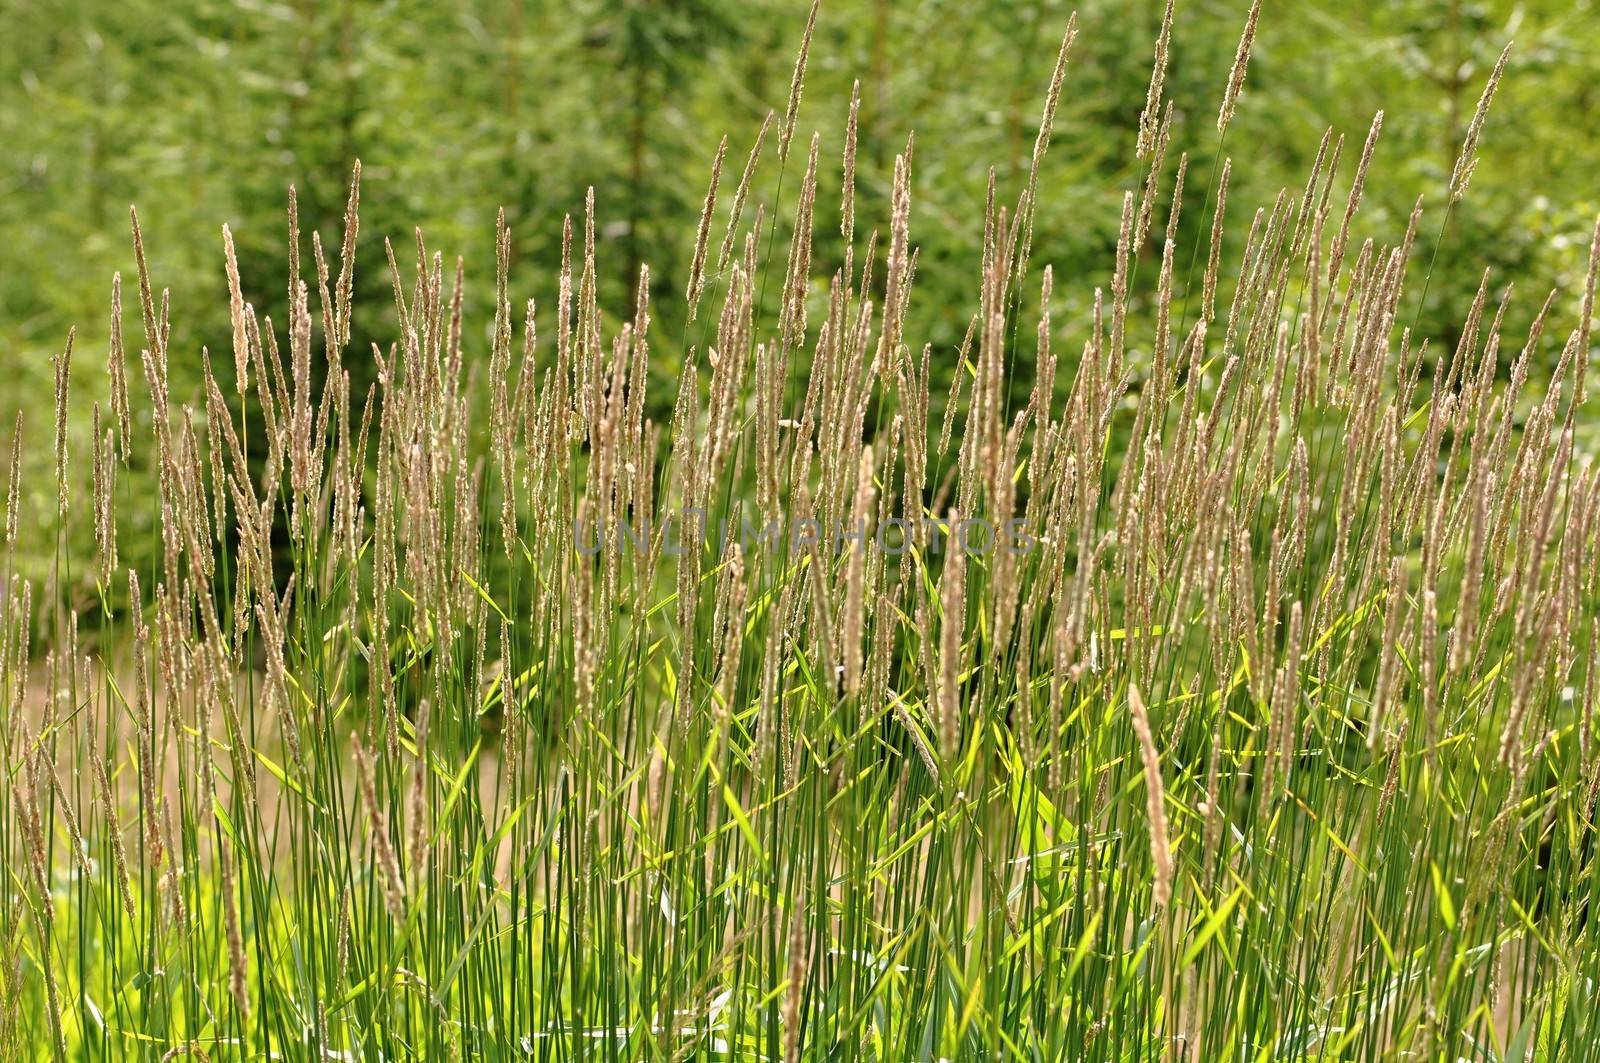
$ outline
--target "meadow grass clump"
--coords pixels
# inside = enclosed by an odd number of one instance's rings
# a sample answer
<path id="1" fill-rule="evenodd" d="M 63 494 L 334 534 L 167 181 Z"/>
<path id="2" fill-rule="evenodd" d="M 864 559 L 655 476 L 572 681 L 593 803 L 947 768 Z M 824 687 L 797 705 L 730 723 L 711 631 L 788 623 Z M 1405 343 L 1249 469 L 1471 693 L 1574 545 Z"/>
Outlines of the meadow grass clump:
<path id="1" fill-rule="evenodd" d="M 7 584 L 0 605 L 0 1059 L 205 1059 L 1592 1059 L 1600 1056 L 1593 924 L 1600 680 L 1600 474 L 1580 449 L 1600 228 L 1575 322 L 1547 299 L 1525 338 L 1502 331 L 1512 295 L 1485 277 L 1452 345 L 1431 343 L 1406 324 L 1429 275 L 1410 260 L 1423 205 L 1400 232 L 1353 235 L 1382 123 L 1375 119 L 1348 185 L 1332 130 L 1304 185 L 1255 211 L 1237 255 L 1227 250 L 1229 161 L 1207 176 L 1208 247 L 1174 245 L 1187 159 L 1169 159 L 1168 9 L 1140 130 L 1142 191 L 1125 196 L 1117 250 L 1081 322 L 1051 316 L 1056 278 L 1033 243 L 1033 210 L 1075 30 L 1068 22 L 1026 184 L 1013 206 L 989 195 L 968 340 L 955 352 L 923 346 L 906 328 L 916 272 L 910 142 L 895 162 L 886 234 L 855 228 L 855 98 L 841 155 L 843 260 L 816 291 L 812 245 L 823 144 L 795 137 L 814 7 L 785 111 L 762 126 L 724 216 L 720 147 L 694 245 L 677 390 L 652 376 L 649 280 L 619 323 L 601 310 L 594 199 L 568 226 L 555 308 L 514 303 L 504 218 L 487 344 L 462 320 L 462 275 L 417 235 L 414 254 L 386 244 L 396 329 L 387 350 L 350 350 L 360 173 L 353 176 L 337 264 L 314 232 L 307 263 L 291 196 L 287 322 L 256 314 L 223 230 L 234 364 L 231 394 L 204 352 L 201 390 L 174 395 L 168 371 L 182 352 L 133 221 L 140 351 L 124 349 L 120 281 L 114 282 L 109 381 L 86 452 L 67 433 L 72 341 L 57 362 L 55 579 L 44 594 L 17 573 L 20 447 L 42 446 L 44 426 L 18 421 L 7 493 Z M 1465 190 L 1501 64 L 1488 81 L 1443 210 Z M 1251 8 L 1217 123 L 1224 133 L 1244 84 L 1259 3 Z M 142 572 L 118 564 L 134 512 L 158 547 Z M 771 142 L 791 199 L 749 204 Z M 155 496 L 137 497 L 120 468 L 136 458 L 155 471 Z M 98 588 L 92 610 L 58 593 L 77 572 Z M 74 556 L 69 521 L 93 525 L 96 556 Z M 72 498 L 72 462 L 92 468 L 92 499 Z M 371 358 L 376 384 L 358 394 L 347 366 Z"/>

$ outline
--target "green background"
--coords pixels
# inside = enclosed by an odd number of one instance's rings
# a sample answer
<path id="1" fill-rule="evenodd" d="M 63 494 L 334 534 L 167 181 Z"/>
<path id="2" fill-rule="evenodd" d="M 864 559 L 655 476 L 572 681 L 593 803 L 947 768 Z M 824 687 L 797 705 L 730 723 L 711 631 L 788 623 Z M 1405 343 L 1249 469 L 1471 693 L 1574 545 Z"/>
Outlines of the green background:
<path id="1" fill-rule="evenodd" d="M 469 358 L 486 361 L 491 318 L 494 213 L 504 206 L 513 232 L 512 298 L 553 306 L 563 215 L 581 215 L 585 188 L 596 188 L 602 308 L 624 312 L 639 262 L 653 268 L 655 368 L 670 380 L 685 344 L 682 299 L 701 201 L 719 136 L 729 135 L 722 212 L 764 114 L 783 107 L 806 6 L 792 0 L 590 0 L 578 3 L 147 0 L 12 3 L 0 11 L 0 439 L 9 449 L 13 407 L 26 410 L 26 504 L 44 526 L 53 513 L 50 362 L 75 324 L 73 453 L 87 455 L 90 400 L 103 398 L 111 275 L 122 270 L 131 360 L 140 331 L 127 207 L 139 205 L 156 287 L 171 289 L 173 403 L 195 402 L 201 346 L 232 372 L 220 225 L 235 232 L 246 298 L 281 325 L 286 315 L 286 190 L 297 185 L 309 267 L 309 229 L 336 254 L 349 168 L 358 156 L 364 165 L 354 350 L 394 339 L 385 236 L 409 270 L 418 226 L 431 248 L 466 260 Z M 1344 183 L 1376 109 L 1387 117 L 1355 239 L 1397 240 L 1418 194 L 1430 204 L 1414 260 L 1432 261 L 1449 172 L 1489 67 L 1508 38 L 1517 44 L 1486 130 L 1471 191 L 1444 231 L 1428 299 L 1416 318 L 1436 346 L 1450 342 L 1483 269 L 1519 289 L 1508 318 L 1513 338 L 1553 285 L 1565 288 L 1556 310 L 1569 320 L 1581 290 L 1600 162 L 1600 16 L 1590 1 L 1266 3 L 1239 114 L 1220 145 L 1214 123 L 1246 3 L 1194 0 L 1179 5 L 1166 92 L 1176 107 L 1168 181 L 1180 150 L 1191 156 L 1178 263 L 1205 241 L 1207 180 L 1220 153 L 1234 157 L 1227 261 L 1237 258 L 1253 209 L 1302 184 L 1325 127 L 1345 135 Z M 783 173 L 770 146 L 751 200 L 771 209 L 787 179 L 776 236 L 783 239 L 811 130 L 822 134 L 815 277 L 838 268 L 839 159 L 852 80 L 862 86 L 858 233 L 886 226 L 889 177 L 908 130 L 916 130 L 912 236 L 922 250 L 907 342 L 933 342 L 944 378 L 976 301 L 985 189 L 991 166 L 1003 203 L 1021 188 L 1068 3 L 1001 0 L 856 0 L 823 5 L 794 151 Z M 1095 288 L 1109 285 L 1121 196 L 1142 179 L 1131 160 L 1162 4 L 1080 3 L 1079 34 L 1041 187 L 1033 263 L 1055 266 L 1057 346 L 1072 362 Z M 1138 288 L 1154 284 L 1159 248 L 1152 236 Z M 351 358 L 358 396 L 371 359 Z M 25 550 L 41 568 L 51 544 L 34 541 Z"/>

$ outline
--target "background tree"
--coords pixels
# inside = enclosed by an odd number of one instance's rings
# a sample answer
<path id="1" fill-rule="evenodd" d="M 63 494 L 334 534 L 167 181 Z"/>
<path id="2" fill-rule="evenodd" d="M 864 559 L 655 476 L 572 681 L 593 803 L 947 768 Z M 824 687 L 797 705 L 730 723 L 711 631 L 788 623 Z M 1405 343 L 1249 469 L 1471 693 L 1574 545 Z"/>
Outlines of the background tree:
<path id="1" fill-rule="evenodd" d="M 597 190 L 602 310 L 625 314 L 640 263 L 650 263 L 656 298 L 653 352 L 664 372 L 674 370 L 684 341 L 681 300 L 697 213 L 718 137 L 730 137 L 720 227 L 735 176 L 768 108 L 781 107 L 807 3 L 794 0 L 470 0 L 444 5 L 415 1 L 64 0 L 48 5 L 0 0 L 0 254 L 0 444 L 8 445 L 13 407 L 28 410 L 29 432 L 46 432 L 53 355 L 76 324 L 75 387 L 99 390 L 109 323 L 104 310 L 113 272 L 134 276 L 125 208 L 138 203 L 156 285 L 172 291 L 174 402 L 194 401 L 201 347 L 230 348 L 219 223 L 228 222 L 237 241 L 246 297 L 282 327 L 289 287 L 282 262 L 287 187 L 296 186 L 303 232 L 335 248 L 351 163 L 360 156 L 365 176 L 354 326 L 358 349 L 393 341 L 394 310 L 382 241 L 410 268 L 414 230 L 480 280 L 492 271 L 495 211 L 504 206 L 513 232 L 513 287 L 553 307 L 563 216 L 581 216 L 586 188 Z M 1418 259 L 1440 258 L 1418 329 L 1446 344 L 1484 266 L 1495 291 L 1518 282 L 1507 327 L 1522 328 L 1551 284 L 1580 289 L 1600 156 L 1594 0 L 1320 0 L 1265 14 L 1241 111 L 1223 143 L 1213 122 L 1245 3 L 1191 0 L 1178 4 L 1166 90 L 1174 111 L 1166 177 L 1188 153 L 1179 261 L 1204 239 L 1205 203 L 1222 155 L 1234 156 L 1231 209 L 1243 213 L 1301 179 L 1326 127 L 1345 136 L 1344 182 L 1376 108 L 1388 108 L 1378 161 L 1392 178 L 1375 185 L 1357 221 L 1357 239 L 1396 240 L 1419 193 L 1429 203 Z M 1019 192 L 1069 0 L 868 2 L 824 6 L 788 181 L 764 167 L 750 202 L 766 204 L 773 239 L 785 239 L 810 131 L 821 134 L 820 216 L 837 205 L 839 155 L 852 81 L 862 82 L 858 238 L 886 227 L 893 157 L 916 130 L 914 239 L 921 251 L 908 335 L 936 345 L 936 372 L 947 382 L 971 313 L 983 203 L 991 168 L 1002 203 Z M 1076 352 L 1113 243 L 1120 198 L 1144 179 L 1128 165 L 1164 1 L 1081 0 L 1079 38 L 1042 180 L 1033 262 L 1054 264 L 1058 350 Z M 1487 68 L 1508 38 L 1517 43 L 1465 206 L 1437 225 L 1454 156 Z M 486 351 L 492 284 L 468 284 L 469 356 Z M 823 277 L 844 260 L 836 228 L 819 225 L 813 271 Z M 358 358 L 348 365 L 361 391 L 374 369 Z M 74 424 L 74 450 L 86 453 L 87 423 Z M 1140 292 L 1155 283 L 1154 265 L 1136 273 Z"/>

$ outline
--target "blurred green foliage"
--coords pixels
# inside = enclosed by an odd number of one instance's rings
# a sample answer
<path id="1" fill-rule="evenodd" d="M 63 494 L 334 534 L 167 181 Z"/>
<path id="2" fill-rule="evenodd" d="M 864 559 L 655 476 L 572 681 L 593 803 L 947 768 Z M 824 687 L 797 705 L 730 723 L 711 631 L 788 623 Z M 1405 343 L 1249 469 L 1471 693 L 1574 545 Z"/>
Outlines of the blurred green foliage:
<path id="1" fill-rule="evenodd" d="M 173 403 L 193 402 L 202 345 L 231 373 L 220 225 L 229 222 L 238 244 L 246 298 L 281 324 L 286 300 L 285 191 L 297 186 L 303 226 L 336 250 L 350 164 L 365 165 L 354 349 L 392 339 L 393 305 L 381 241 L 391 237 L 404 269 L 414 257 L 413 226 L 449 258 L 465 257 L 472 355 L 487 358 L 495 210 L 504 206 L 514 235 L 513 296 L 554 305 L 563 215 L 581 215 L 585 188 L 595 188 L 604 308 L 624 312 L 640 263 L 650 264 L 656 304 L 653 355 L 671 373 L 686 344 L 682 299 L 699 206 L 719 136 L 730 136 L 722 209 L 766 110 L 783 108 L 806 5 L 798 0 L 455 0 L 7 0 L 0 4 L 0 331 L 0 438 L 8 447 L 13 406 L 27 412 L 27 504 L 43 525 L 52 515 L 50 360 L 75 324 L 73 453 L 87 453 L 89 396 L 102 399 L 111 274 L 120 270 L 134 291 L 127 205 L 139 205 L 156 286 L 172 290 Z M 1599 17 L 1591 0 L 1310 0 L 1267 4 L 1239 116 L 1220 145 L 1214 119 L 1247 4 L 1240 0 L 1180 2 L 1166 95 L 1175 102 L 1169 178 L 1180 150 L 1191 157 L 1178 261 L 1184 264 L 1211 224 L 1203 208 L 1219 154 L 1234 157 L 1228 252 L 1236 256 L 1255 207 L 1302 183 L 1326 127 L 1344 135 L 1344 183 L 1375 110 L 1387 117 L 1356 238 L 1398 239 L 1417 195 L 1428 197 L 1417 260 L 1434 256 L 1448 174 L 1488 69 L 1507 38 L 1517 42 L 1468 197 L 1445 229 L 1421 329 L 1447 343 L 1484 269 L 1521 290 L 1507 322 L 1524 324 L 1554 284 L 1570 292 L 1556 307 L 1571 317 L 1600 191 Z M 854 78 L 862 89 L 858 233 L 885 224 L 893 159 L 916 130 L 912 233 L 922 251 L 908 341 L 933 343 L 945 376 L 974 305 L 985 192 L 991 167 L 1002 201 L 1013 201 L 1026 175 L 1042 100 L 1070 5 L 1064 0 L 853 0 L 823 5 L 794 151 L 783 175 L 770 148 L 753 197 L 783 240 L 811 130 L 820 132 L 823 157 L 815 268 L 823 276 L 843 259 L 836 218 L 842 133 Z M 1058 348 L 1072 355 L 1082 342 L 1094 289 L 1109 284 L 1122 192 L 1142 182 L 1132 154 L 1162 2 L 1084 0 L 1054 145 L 1042 176 L 1033 267 L 1055 266 Z M 127 512 L 124 554 L 153 548 Z M 351 358 L 359 395 L 371 360 Z M 129 346 L 141 335 L 130 294 Z M 41 571 L 50 542 L 32 544 Z"/>

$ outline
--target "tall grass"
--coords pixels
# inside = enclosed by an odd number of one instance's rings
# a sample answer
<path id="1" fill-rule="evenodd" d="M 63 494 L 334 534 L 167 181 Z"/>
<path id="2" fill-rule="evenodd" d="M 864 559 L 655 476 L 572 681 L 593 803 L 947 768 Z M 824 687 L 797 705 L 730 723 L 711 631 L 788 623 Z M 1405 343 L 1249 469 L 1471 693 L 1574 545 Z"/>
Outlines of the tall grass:
<path id="1" fill-rule="evenodd" d="M 989 197 L 968 341 L 958 353 L 927 348 L 905 328 L 916 268 L 910 144 L 896 162 L 886 238 L 854 226 L 854 101 L 843 156 L 843 264 L 813 290 L 820 141 L 795 140 L 806 48 L 775 138 L 787 199 L 749 203 L 771 118 L 725 211 L 719 149 L 689 278 L 685 362 L 673 393 L 651 369 L 651 308 L 645 295 L 618 325 L 600 309 L 593 198 L 569 235 L 554 309 L 514 303 L 502 220 L 491 343 L 462 320 L 461 273 L 423 243 L 388 250 L 397 327 L 388 350 L 350 351 L 357 181 L 337 262 L 292 219 L 287 328 L 256 315 L 225 236 L 234 385 L 172 395 L 167 370 L 181 354 L 133 222 L 142 351 L 125 353 L 115 288 L 109 394 L 87 447 L 66 432 L 72 348 L 58 360 L 56 586 L 93 574 L 100 599 L 87 622 L 16 575 L 19 462 L 12 460 L 0 653 L 1 1058 L 114 1059 L 1303 1059 L 1600 1057 L 1594 936 L 1600 475 L 1579 451 L 1597 252 L 1578 308 L 1547 300 L 1526 338 L 1501 333 L 1511 294 L 1486 277 L 1450 350 L 1404 327 L 1427 277 L 1410 259 L 1422 207 L 1403 232 L 1353 236 L 1380 123 L 1348 178 L 1331 132 L 1305 184 L 1250 215 L 1227 199 L 1230 162 L 1208 180 L 1209 246 L 1175 247 L 1185 161 L 1168 158 L 1164 29 L 1140 136 L 1143 190 L 1124 199 L 1120 241 L 1083 322 L 1051 318 L 1053 279 L 1031 221 L 1073 37 L 1068 26 L 1025 188 L 1011 207 Z M 147 571 L 119 567 L 116 536 L 142 526 L 159 541 Z M 1219 135 L 1241 97 L 1258 4 L 1228 82 Z M 1445 198 L 1465 191 L 1497 68 Z M 119 467 L 135 458 L 157 470 L 155 497 L 135 496 Z M 68 522 L 93 522 L 97 552 L 74 557 Z M 375 363 L 373 391 L 353 395 L 347 361 Z M 1159 271 L 1146 311 L 1135 308 L 1136 270 Z M 73 462 L 94 469 L 87 503 L 68 487 Z M 1064 356 L 1052 346 L 1065 328 L 1089 340 Z"/>

